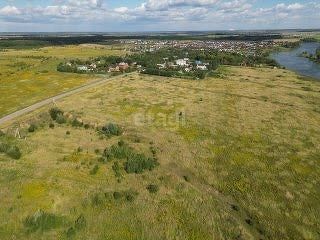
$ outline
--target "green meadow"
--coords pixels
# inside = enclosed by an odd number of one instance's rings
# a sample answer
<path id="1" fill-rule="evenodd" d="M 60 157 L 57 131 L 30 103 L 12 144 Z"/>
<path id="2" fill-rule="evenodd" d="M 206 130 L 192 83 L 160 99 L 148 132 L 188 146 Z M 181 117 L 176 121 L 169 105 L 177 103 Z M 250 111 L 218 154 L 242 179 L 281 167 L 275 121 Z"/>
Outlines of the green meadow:
<path id="1" fill-rule="evenodd" d="M 126 51 L 113 49 L 109 46 L 89 44 L 48 47 L 36 48 L 31 44 L 31 48 L 25 48 L 29 44 L 25 42 L 24 49 L 2 49 L 0 52 L 0 117 L 32 104 L 36 102 L 76 87 L 105 76 L 67 74 L 59 73 L 56 69 L 58 64 L 62 61 L 75 58 L 86 59 L 90 56 L 111 55 L 123 55 Z M 19 46 L 16 42 L 13 46 Z M 0 43 L 0 48 L 3 47 Z"/>
<path id="2" fill-rule="evenodd" d="M 320 83 L 300 77 L 289 71 L 265 68 L 220 67 L 220 77 L 198 81 L 132 74 L 57 102 L 58 109 L 48 112 L 54 106 L 49 106 L 2 126 L 4 136 L 0 137 L 0 142 L 9 146 L 17 146 L 21 152 L 20 159 L 14 159 L 8 152 L 0 154 L 0 239 L 198 239 L 320 239 L 319 165 L 320 153 Z M 57 85 L 53 92 L 88 81 L 86 75 L 65 75 L 61 80 L 54 70 L 54 59 L 49 66 L 30 59 L 26 64 L 35 64 L 32 79 L 44 81 L 37 72 L 47 69 L 57 81 L 67 85 Z M 17 83 L 15 75 L 9 82 L 23 86 L 25 94 L 29 93 L 24 82 Z M 44 51 L 53 52 L 59 60 L 60 53 L 50 48 L 37 53 L 42 56 Z M 14 102 L 18 95 L 10 100 L 12 106 L 0 111 L 4 113 L 15 107 Z M 20 130 L 21 139 L 13 137 L 18 126 Z M 15 57 L 14 50 L 4 54 Z M 22 71 L 23 79 L 32 78 Z M 37 51 L 33 50 L 26 55 L 36 55 Z"/>

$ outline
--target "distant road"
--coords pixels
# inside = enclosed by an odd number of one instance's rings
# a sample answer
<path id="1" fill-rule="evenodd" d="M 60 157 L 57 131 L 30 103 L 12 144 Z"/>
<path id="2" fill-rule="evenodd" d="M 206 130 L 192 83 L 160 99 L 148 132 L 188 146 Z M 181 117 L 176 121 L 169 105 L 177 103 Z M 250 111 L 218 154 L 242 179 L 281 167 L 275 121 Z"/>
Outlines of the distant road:
<path id="1" fill-rule="evenodd" d="M 104 79 L 89 83 L 84 85 L 55 96 L 49 98 L 36 103 L 32 105 L 0 118 L 0 125 L 1 125 L 20 116 L 21 116 L 36 110 L 55 101 L 84 91 L 89 89 L 106 83 L 119 78 L 123 77 L 123 75 L 119 75 L 119 76 Z M 133 72 L 126 75 L 131 75 L 135 73 L 136 72 Z"/>

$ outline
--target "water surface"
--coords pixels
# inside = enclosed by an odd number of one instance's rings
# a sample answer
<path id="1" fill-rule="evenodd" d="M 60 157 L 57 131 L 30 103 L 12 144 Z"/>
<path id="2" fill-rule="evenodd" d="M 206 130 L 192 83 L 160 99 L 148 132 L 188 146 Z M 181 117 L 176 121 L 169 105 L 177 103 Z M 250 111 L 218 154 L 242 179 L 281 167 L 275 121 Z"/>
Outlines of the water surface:
<path id="1" fill-rule="evenodd" d="M 320 43 L 314 42 L 307 42 L 301 44 L 300 47 L 294 49 L 290 51 L 284 52 L 278 52 L 271 54 L 271 58 L 275 60 L 281 65 L 285 67 L 290 70 L 294 71 L 299 74 L 315 78 L 316 79 L 320 80 L 320 64 L 312 61 L 307 58 L 298 56 L 305 51 L 312 54 L 315 54 L 316 50 L 316 49 L 320 47 Z"/>

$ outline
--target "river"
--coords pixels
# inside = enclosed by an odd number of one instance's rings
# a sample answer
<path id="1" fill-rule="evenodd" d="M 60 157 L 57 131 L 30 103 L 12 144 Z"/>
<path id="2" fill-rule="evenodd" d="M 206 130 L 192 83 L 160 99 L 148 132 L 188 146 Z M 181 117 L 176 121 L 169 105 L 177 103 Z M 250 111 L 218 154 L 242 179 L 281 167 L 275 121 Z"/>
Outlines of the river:
<path id="1" fill-rule="evenodd" d="M 273 53 L 271 54 L 271 58 L 275 60 L 281 65 L 288 69 L 293 71 L 301 75 L 307 76 L 320 80 L 320 64 L 312 61 L 307 58 L 298 56 L 305 51 L 309 53 L 314 54 L 315 53 L 317 48 L 320 47 L 320 43 L 316 42 L 303 42 L 299 47 L 294 49 L 290 51 L 286 51 Z"/>

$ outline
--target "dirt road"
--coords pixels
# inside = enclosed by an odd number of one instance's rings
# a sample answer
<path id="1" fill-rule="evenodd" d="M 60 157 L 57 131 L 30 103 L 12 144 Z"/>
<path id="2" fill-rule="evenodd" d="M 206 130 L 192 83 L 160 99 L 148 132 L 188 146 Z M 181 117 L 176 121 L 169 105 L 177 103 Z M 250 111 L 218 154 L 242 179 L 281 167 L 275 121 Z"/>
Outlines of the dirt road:
<path id="1" fill-rule="evenodd" d="M 68 91 L 58 95 L 49 98 L 36 103 L 32 105 L 12 113 L 0 118 L 0 125 L 4 124 L 5 123 L 18 117 L 31 112 L 37 109 L 54 102 L 58 100 L 84 91 L 89 89 L 109 82 L 117 79 L 123 77 L 123 75 L 119 75 L 119 76 L 104 79 L 93 82 L 87 84 L 74 89 L 72 89 Z M 127 74 L 127 75 L 131 75 L 135 73 L 135 72 Z"/>

